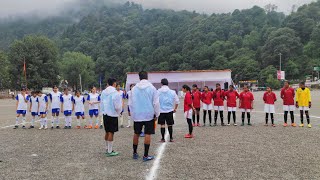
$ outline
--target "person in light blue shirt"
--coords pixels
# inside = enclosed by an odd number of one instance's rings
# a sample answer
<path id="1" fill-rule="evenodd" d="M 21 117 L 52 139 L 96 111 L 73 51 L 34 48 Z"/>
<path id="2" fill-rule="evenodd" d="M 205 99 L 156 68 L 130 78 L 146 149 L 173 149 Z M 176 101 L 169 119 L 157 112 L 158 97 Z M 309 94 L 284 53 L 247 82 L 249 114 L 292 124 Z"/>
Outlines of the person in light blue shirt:
<path id="1" fill-rule="evenodd" d="M 168 86 L 169 83 L 167 79 L 162 79 L 161 81 L 162 87 L 158 90 L 160 106 L 160 115 L 157 123 L 161 125 L 161 132 L 162 138 L 160 142 L 165 142 L 165 124 L 167 124 L 169 133 L 170 135 L 170 142 L 173 142 L 173 135 L 172 137 L 173 132 L 174 118 L 174 114 L 176 111 L 178 107 L 179 101 L 179 99 L 175 91 L 171 90 Z"/>
<path id="2" fill-rule="evenodd" d="M 113 151 L 113 141 L 114 133 L 118 131 L 118 117 L 119 117 L 121 113 L 123 108 L 122 103 L 122 98 L 117 91 L 115 87 L 116 87 L 116 79 L 110 78 L 108 80 L 108 87 L 104 90 L 103 91 L 101 95 L 101 111 L 103 115 L 103 121 L 106 134 L 105 133 L 106 149 L 106 155 L 109 157 L 114 156 L 116 156 L 120 153 Z"/>
<path id="3" fill-rule="evenodd" d="M 145 148 L 144 152 L 143 161 L 149 161 L 154 159 L 154 156 L 149 156 L 148 152 L 149 150 L 151 139 L 151 134 L 154 134 L 155 128 L 155 120 L 159 117 L 160 113 L 160 109 L 159 98 L 158 93 L 156 89 L 148 80 L 148 73 L 144 71 L 140 71 L 139 76 L 140 82 L 135 85 L 132 89 L 129 96 L 130 96 L 128 104 L 130 109 L 131 117 L 134 122 L 134 127 L 133 150 L 133 159 L 138 159 L 139 157 L 137 153 L 137 149 L 139 141 L 139 137 L 142 131 L 143 126 L 144 127 L 145 139 L 144 144 Z"/>

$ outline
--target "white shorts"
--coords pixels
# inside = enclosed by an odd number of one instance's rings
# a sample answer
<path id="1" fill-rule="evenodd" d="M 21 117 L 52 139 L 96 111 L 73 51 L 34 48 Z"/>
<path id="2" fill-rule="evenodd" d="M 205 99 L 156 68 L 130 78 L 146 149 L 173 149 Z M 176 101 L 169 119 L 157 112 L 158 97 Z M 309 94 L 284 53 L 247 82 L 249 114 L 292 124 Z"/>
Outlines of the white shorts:
<path id="1" fill-rule="evenodd" d="M 213 109 L 213 105 L 211 104 L 207 104 L 203 103 L 203 110 L 212 110 Z"/>
<path id="2" fill-rule="evenodd" d="M 235 107 L 228 107 L 227 106 L 228 112 L 234 112 L 238 109 Z"/>
<path id="3" fill-rule="evenodd" d="M 224 106 L 214 106 L 214 110 L 217 111 L 223 111 L 224 110 Z"/>
<path id="4" fill-rule="evenodd" d="M 242 109 L 244 108 L 240 109 L 242 113 L 243 112 L 249 112 L 250 114 L 251 110 L 252 109 Z"/>
<path id="5" fill-rule="evenodd" d="M 305 106 L 301 106 L 300 105 L 299 110 L 308 111 L 310 110 L 310 108 Z"/>
<path id="6" fill-rule="evenodd" d="M 184 113 L 186 119 L 192 119 L 192 114 L 193 110 L 191 109 L 185 112 Z"/>
<path id="7" fill-rule="evenodd" d="M 265 104 L 264 108 L 264 112 L 267 113 L 275 113 L 275 108 L 274 104 Z"/>
<path id="8" fill-rule="evenodd" d="M 283 105 L 283 111 L 294 111 L 295 110 L 295 106 L 293 105 Z"/>

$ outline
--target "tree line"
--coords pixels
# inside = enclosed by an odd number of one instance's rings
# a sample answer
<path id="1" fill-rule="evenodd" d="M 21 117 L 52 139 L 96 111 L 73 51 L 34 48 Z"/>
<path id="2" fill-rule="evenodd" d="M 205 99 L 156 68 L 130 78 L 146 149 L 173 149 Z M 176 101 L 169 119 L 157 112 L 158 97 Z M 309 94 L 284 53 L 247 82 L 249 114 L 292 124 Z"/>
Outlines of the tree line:
<path id="1" fill-rule="evenodd" d="M 79 87 L 79 74 L 81 74 L 83 82 L 86 88 L 92 85 L 98 85 L 100 79 L 104 80 L 111 76 L 125 82 L 126 72 L 138 71 L 177 70 L 231 69 L 234 81 L 247 80 L 259 80 L 259 86 L 269 85 L 275 88 L 279 87 L 279 83 L 276 79 L 276 72 L 279 67 L 279 54 L 282 53 L 282 70 L 286 71 L 286 79 L 291 80 L 304 79 L 306 75 L 312 75 L 314 66 L 320 66 L 320 0 L 300 7 L 289 15 L 279 12 L 275 12 L 276 8 L 267 7 L 263 8 L 257 6 L 243 10 L 235 10 L 231 13 L 215 14 L 208 15 L 194 12 L 153 9 L 144 10 L 141 5 L 129 2 L 116 6 L 110 6 L 103 4 L 87 10 L 85 15 L 73 15 L 81 18 L 78 22 L 66 21 L 73 18 L 69 16 L 63 23 L 61 17 L 43 19 L 36 23 L 29 23 L 25 21 L 21 26 L 16 22 L 0 22 L 0 42 L 2 51 L 0 55 L 0 66 L 1 88 L 15 88 L 24 83 L 23 74 L 23 62 L 26 61 L 28 86 L 34 88 L 54 85 L 65 79 L 74 87 Z M 37 29 L 41 27 L 49 27 L 36 31 L 32 33 L 29 29 Z M 21 28 L 28 24 L 28 29 L 22 30 Z M 9 26 L 12 31 L 7 31 Z"/>

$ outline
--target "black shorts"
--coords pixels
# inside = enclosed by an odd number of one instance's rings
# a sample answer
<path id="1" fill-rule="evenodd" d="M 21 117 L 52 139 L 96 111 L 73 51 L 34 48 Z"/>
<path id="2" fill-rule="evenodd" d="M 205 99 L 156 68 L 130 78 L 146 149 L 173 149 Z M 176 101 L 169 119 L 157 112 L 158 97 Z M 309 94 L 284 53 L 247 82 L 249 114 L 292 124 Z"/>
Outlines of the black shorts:
<path id="1" fill-rule="evenodd" d="M 151 134 L 155 134 L 155 125 L 154 118 L 153 120 L 141 122 L 134 122 L 134 133 L 137 134 L 141 134 L 143 128 L 144 126 L 144 133 L 149 135 Z"/>
<path id="2" fill-rule="evenodd" d="M 163 125 L 167 124 L 168 125 L 174 125 L 174 123 L 173 112 L 168 112 L 170 113 L 161 113 L 158 119 L 158 124 Z"/>
<path id="3" fill-rule="evenodd" d="M 103 115 L 103 117 L 104 127 L 106 132 L 110 132 L 113 133 L 118 131 L 118 117 L 111 117 L 107 115 Z"/>

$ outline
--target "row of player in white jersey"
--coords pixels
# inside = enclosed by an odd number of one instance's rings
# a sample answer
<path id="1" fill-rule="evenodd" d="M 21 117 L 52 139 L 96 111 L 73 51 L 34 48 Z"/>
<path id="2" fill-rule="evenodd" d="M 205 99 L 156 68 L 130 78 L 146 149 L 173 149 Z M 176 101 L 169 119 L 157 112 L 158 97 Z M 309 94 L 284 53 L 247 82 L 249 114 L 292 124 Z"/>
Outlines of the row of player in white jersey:
<path id="1" fill-rule="evenodd" d="M 51 92 L 47 97 L 44 93 L 39 95 L 35 93 L 34 95 L 25 97 L 26 101 L 24 99 L 23 95 L 19 93 L 16 97 L 17 102 L 18 100 L 17 114 L 26 114 L 28 108 L 28 102 L 30 102 L 30 107 L 29 111 L 34 115 L 42 114 L 46 114 L 48 110 L 48 97 L 51 102 L 51 109 L 53 114 L 59 113 L 61 109 L 64 114 L 68 114 L 73 111 L 78 112 L 84 112 L 84 104 L 86 100 L 89 102 L 89 113 L 94 110 L 99 110 L 100 95 L 96 93 L 90 93 L 85 101 L 85 97 L 81 95 L 77 96 L 74 96 L 70 94 L 63 94 L 59 92 Z"/>
<path id="2" fill-rule="evenodd" d="M 81 116 L 84 120 L 85 108 L 84 104 L 87 100 L 89 104 L 89 112 L 90 120 L 88 125 L 85 125 L 85 127 L 92 128 L 92 117 L 95 116 L 96 118 L 96 123 L 95 127 L 97 130 L 99 122 L 98 118 L 99 114 L 100 98 L 100 94 L 96 93 L 96 89 L 97 88 L 93 87 L 91 92 L 86 99 L 81 95 L 80 91 L 76 91 L 74 96 L 70 94 L 68 89 L 64 89 L 64 93 L 59 92 L 56 86 L 51 93 L 47 96 L 39 91 L 35 91 L 31 92 L 31 96 L 27 96 L 25 89 L 21 90 L 21 94 L 16 95 L 17 105 L 16 109 L 17 115 L 15 129 L 18 128 L 18 124 L 20 115 L 23 117 L 22 122 L 23 128 L 25 128 L 25 116 L 28 110 L 28 102 L 30 102 L 29 112 L 31 112 L 32 117 L 31 124 L 30 128 L 34 128 L 35 115 L 40 117 L 40 129 L 42 128 L 47 129 L 47 116 L 48 112 L 49 98 L 51 102 L 52 124 L 52 129 L 55 121 L 58 129 L 59 127 L 59 119 L 58 117 L 60 112 L 64 114 L 66 121 L 66 126 L 70 128 L 71 127 L 72 117 L 71 119 L 72 112 L 75 112 L 75 115 L 79 120 Z M 119 94 L 124 98 L 126 97 L 123 91 L 119 90 Z M 80 127 L 79 122 L 77 127 Z"/>

